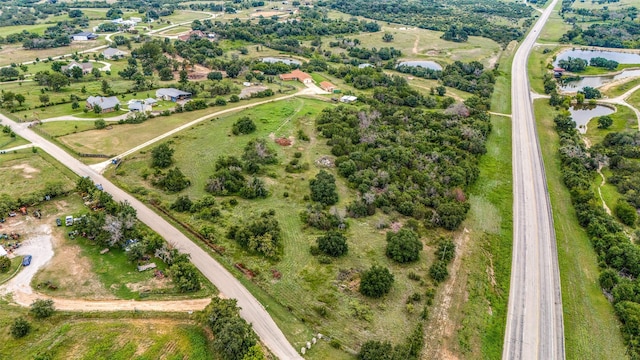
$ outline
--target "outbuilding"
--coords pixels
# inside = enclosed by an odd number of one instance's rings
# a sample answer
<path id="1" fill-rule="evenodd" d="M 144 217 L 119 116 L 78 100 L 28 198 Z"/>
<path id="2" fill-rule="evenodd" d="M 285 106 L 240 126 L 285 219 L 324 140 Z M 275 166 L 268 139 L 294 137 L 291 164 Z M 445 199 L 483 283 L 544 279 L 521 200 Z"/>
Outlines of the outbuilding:
<path id="1" fill-rule="evenodd" d="M 71 36 L 73 41 L 82 41 L 93 40 L 97 39 L 98 36 L 96 34 L 89 32 L 79 32 L 81 33 L 74 34 Z"/>
<path id="2" fill-rule="evenodd" d="M 156 91 L 156 98 L 163 100 L 176 102 L 176 101 L 190 98 L 192 94 L 190 92 L 186 92 L 178 89 L 172 88 L 161 88 Z"/>

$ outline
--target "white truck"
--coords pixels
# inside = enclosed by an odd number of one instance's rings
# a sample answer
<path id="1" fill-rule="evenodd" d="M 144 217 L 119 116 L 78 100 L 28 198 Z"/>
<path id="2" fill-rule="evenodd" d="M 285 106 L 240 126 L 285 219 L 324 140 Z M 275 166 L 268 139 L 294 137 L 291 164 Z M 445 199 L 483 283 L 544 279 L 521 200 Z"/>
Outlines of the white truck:
<path id="1" fill-rule="evenodd" d="M 74 222 L 74 220 L 73 216 L 66 216 L 65 221 L 65 225 L 68 226 L 72 226 Z"/>

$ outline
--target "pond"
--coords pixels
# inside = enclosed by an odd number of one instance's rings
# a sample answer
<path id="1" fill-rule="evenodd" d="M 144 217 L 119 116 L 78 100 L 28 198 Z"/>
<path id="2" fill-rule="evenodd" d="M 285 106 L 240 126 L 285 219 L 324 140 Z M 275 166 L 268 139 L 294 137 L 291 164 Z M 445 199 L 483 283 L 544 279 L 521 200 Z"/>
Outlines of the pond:
<path id="1" fill-rule="evenodd" d="M 580 80 L 567 82 L 559 87 L 561 90 L 569 92 L 576 92 L 581 90 L 585 87 L 592 87 L 597 88 L 602 86 L 608 83 L 622 79 L 640 76 L 640 70 L 638 69 L 634 70 L 626 69 L 615 75 L 587 76 L 581 77 Z"/>
<path id="2" fill-rule="evenodd" d="M 601 57 L 609 60 L 613 60 L 621 64 L 640 64 L 640 54 L 620 52 L 616 51 L 588 50 L 567 50 L 558 54 L 556 59 L 552 65 L 557 66 L 560 60 L 565 60 L 569 57 L 576 58 L 581 58 L 590 61 L 591 58 L 597 57 Z"/>
<path id="3" fill-rule="evenodd" d="M 574 105 L 568 110 L 571 114 L 572 119 L 576 122 L 576 127 L 580 133 L 585 134 L 587 130 L 587 125 L 591 119 L 606 115 L 609 115 L 615 112 L 612 108 L 606 106 L 598 105 Z M 597 126 L 597 124 L 593 124 L 590 126 Z"/>
<path id="4" fill-rule="evenodd" d="M 434 70 L 442 70 L 442 66 L 434 61 L 421 60 L 419 61 L 404 61 L 399 63 L 398 66 L 420 67 L 426 68 Z"/>
<path id="5" fill-rule="evenodd" d="M 272 57 L 266 57 L 261 59 L 262 62 L 268 63 L 272 63 L 281 62 L 286 64 L 289 65 L 295 64 L 296 65 L 301 65 L 301 62 L 297 60 L 293 59 L 276 58 Z"/>

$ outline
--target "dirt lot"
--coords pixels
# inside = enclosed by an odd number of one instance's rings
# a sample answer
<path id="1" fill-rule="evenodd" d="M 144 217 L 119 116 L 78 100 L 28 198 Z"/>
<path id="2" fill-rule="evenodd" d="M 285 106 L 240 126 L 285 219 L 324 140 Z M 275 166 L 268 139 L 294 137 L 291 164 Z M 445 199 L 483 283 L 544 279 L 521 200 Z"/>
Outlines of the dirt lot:
<path id="1" fill-rule="evenodd" d="M 246 99 L 250 98 L 252 94 L 269 89 L 265 86 L 250 86 L 248 87 L 244 87 L 241 91 L 240 95 L 238 96 L 242 99 Z"/>

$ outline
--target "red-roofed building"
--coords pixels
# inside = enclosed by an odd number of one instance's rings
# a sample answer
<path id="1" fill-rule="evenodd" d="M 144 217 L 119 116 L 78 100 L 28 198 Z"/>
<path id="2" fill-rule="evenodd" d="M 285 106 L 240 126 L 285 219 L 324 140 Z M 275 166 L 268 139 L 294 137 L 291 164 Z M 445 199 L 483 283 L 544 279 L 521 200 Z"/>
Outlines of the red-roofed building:
<path id="1" fill-rule="evenodd" d="M 333 92 L 338 89 L 337 88 L 335 85 L 327 81 L 324 81 L 319 84 L 322 89 L 328 92 L 334 93 Z"/>
<path id="2" fill-rule="evenodd" d="M 293 81 L 295 80 L 305 84 L 309 84 L 314 82 L 313 81 L 312 77 L 308 74 L 297 69 L 291 72 L 291 73 L 279 75 L 279 78 L 284 81 Z"/>

